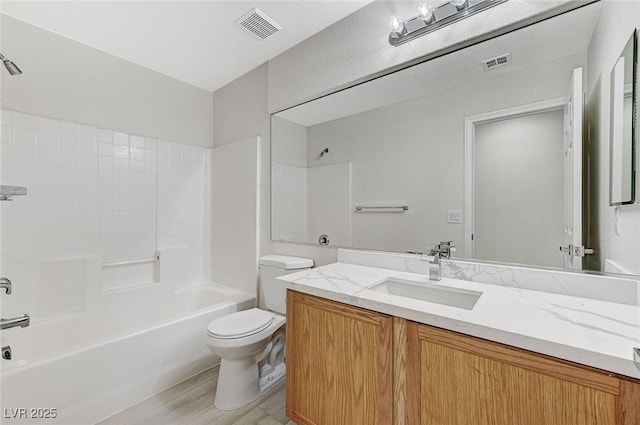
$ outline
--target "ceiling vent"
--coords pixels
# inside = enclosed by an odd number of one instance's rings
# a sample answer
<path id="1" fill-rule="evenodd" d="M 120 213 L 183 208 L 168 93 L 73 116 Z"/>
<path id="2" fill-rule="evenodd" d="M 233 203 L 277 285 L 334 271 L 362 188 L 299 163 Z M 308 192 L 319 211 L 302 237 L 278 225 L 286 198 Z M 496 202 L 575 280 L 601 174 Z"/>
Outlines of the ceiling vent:
<path id="1" fill-rule="evenodd" d="M 497 57 L 486 60 L 482 62 L 482 66 L 485 71 L 495 70 L 496 68 L 510 64 L 512 62 L 512 58 L 510 53 L 502 55 Z"/>
<path id="2" fill-rule="evenodd" d="M 282 27 L 258 8 L 255 7 L 234 22 L 238 24 L 254 35 L 263 40 L 282 29 Z"/>

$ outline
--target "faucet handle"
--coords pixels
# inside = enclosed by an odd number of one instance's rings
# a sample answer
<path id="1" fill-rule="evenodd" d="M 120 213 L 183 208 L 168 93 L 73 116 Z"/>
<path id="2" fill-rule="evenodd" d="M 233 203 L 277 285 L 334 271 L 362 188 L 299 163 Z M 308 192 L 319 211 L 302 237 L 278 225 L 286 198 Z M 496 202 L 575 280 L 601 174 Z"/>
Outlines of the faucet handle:
<path id="1" fill-rule="evenodd" d="M 441 257 L 446 258 L 450 258 L 452 253 L 452 252 L 456 252 L 456 247 L 451 243 L 454 241 L 443 241 L 445 242 L 440 242 L 440 245 Z"/>
<path id="2" fill-rule="evenodd" d="M 428 255 L 433 256 L 438 256 L 440 252 L 440 249 L 441 243 L 438 243 L 436 244 L 428 250 Z"/>
<path id="3" fill-rule="evenodd" d="M 456 252 L 456 248 L 452 245 L 452 241 L 441 241 L 433 247 L 429 252 L 429 255 L 436 256 L 443 258 L 450 258 L 452 252 Z"/>
<path id="4" fill-rule="evenodd" d="M 7 295 L 11 295 L 12 291 L 12 285 L 11 281 L 7 278 L 2 277 L 1 279 L 0 277 L 0 288 L 4 288 L 6 292 Z"/>

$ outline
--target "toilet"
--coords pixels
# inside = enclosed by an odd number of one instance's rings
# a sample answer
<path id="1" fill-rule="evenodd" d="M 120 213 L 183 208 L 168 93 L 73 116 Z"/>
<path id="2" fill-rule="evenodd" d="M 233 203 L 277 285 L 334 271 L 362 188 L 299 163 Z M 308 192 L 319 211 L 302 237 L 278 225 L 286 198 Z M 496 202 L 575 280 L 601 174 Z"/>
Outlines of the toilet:
<path id="1" fill-rule="evenodd" d="M 273 387 L 284 380 L 285 372 L 284 354 L 285 340 L 286 286 L 276 277 L 313 267 L 313 259 L 275 255 L 268 255 L 260 258 L 260 288 L 261 308 L 254 308 L 229 314 L 215 320 L 208 325 L 206 340 L 211 351 L 221 358 L 216 394 L 214 404 L 219 410 L 233 410 L 244 406 L 254 401 Z"/>

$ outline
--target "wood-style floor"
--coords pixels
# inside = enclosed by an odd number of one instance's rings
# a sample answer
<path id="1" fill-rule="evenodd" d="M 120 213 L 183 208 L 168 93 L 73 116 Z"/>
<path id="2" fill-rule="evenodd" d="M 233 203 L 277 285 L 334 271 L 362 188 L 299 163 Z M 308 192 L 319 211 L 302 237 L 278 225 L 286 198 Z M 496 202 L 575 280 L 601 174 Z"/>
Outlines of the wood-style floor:
<path id="1" fill-rule="evenodd" d="M 213 404 L 218 375 L 219 367 L 214 367 L 166 390 L 142 402 L 112 416 L 102 421 L 97 425 L 176 425 L 180 424 L 191 425 L 296 425 L 285 416 L 285 398 L 284 385 L 272 392 L 266 399 L 260 400 L 244 408 L 232 411 L 220 411 Z"/>

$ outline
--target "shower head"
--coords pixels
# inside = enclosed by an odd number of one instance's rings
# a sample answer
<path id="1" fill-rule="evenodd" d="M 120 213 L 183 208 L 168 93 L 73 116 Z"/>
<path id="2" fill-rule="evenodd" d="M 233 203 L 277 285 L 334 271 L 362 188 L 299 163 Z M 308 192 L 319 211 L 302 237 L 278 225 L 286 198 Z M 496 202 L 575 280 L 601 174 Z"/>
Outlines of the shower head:
<path id="1" fill-rule="evenodd" d="M 10 60 L 6 58 L 1 54 L 0 53 L 0 58 L 3 62 L 3 63 L 10 75 L 17 75 L 22 74 L 22 72 L 15 63 Z"/>
<path id="2" fill-rule="evenodd" d="M 3 62 L 8 72 L 12 75 L 18 75 L 22 73 L 22 72 L 17 66 L 15 63 L 9 60 L 5 59 Z"/>

